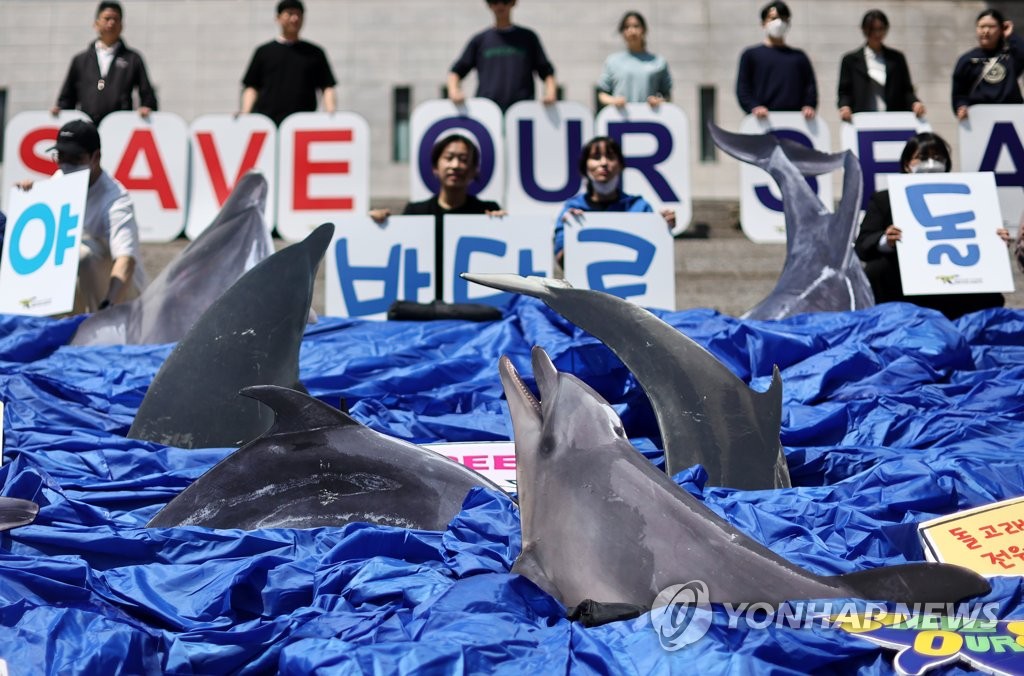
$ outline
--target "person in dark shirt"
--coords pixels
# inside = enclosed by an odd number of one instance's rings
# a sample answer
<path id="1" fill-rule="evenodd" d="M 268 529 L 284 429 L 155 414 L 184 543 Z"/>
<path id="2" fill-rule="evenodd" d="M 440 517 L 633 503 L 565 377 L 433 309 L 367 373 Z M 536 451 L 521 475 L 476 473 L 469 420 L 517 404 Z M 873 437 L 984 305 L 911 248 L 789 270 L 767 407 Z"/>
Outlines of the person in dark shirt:
<path id="1" fill-rule="evenodd" d="M 809 60 L 803 51 L 788 46 L 785 42 L 785 36 L 790 26 L 791 14 L 787 5 L 779 0 L 764 6 L 761 11 L 761 20 L 765 35 L 764 43 L 746 49 L 741 56 L 737 75 L 736 92 L 739 103 L 743 110 L 760 118 L 766 118 L 770 111 L 800 111 L 806 119 L 813 119 L 818 100 L 814 72 Z"/>
<path id="2" fill-rule="evenodd" d="M 984 309 L 1005 306 L 1005 297 L 999 293 L 978 293 L 904 296 L 896 245 L 902 238 L 901 229 L 894 224 L 889 190 L 882 190 L 874 194 L 866 210 L 854 247 L 864 266 L 876 303 L 895 302 L 906 302 L 941 311 L 950 321 L 968 313 Z M 948 146 L 944 139 L 932 132 L 918 133 L 909 139 L 900 157 L 902 173 L 941 173 L 950 171 L 952 164 Z M 996 232 L 1004 242 L 1009 242 L 1009 232 L 1000 227 Z"/>
<path id="3" fill-rule="evenodd" d="M 296 112 L 311 112 L 317 110 L 317 91 L 323 91 L 323 109 L 330 114 L 336 110 L 335 80 L 324 51 L 317 45 L 298 39 L 304 20 L 304 6 L 300 0 L 281 0 L 277 6 L 277 21 L 281 29 L 280 37 L 257 48 L 243 79 L 241 113 L 259 113 L 267 116 L 279 125 L 289 115 Z"/>
<path id="4" fill-rule="evenodd" d="M 1018 104 L 1024 102 L 1018 82 L 1019 77 L 1024 73 L 1024 43 L 1014 34 L 1012 21 L 1007 21 L 999 11 L 988 8 L 979 14 L 976 20 L 976 34 L 979 46 L 965 53 L 959 59 L 952 74 L 952 107 L 959 121 L 968 118 L 968 106 L 976 104 Z"/>
<path id="5" fill-rule="evenodd" d="M 448 74 L 447 89 L 449 99 L 459 105 L 466 99 L 461 87 L 461 81 L 471 70 L 476 69 L 478 78 L 477 96 L 494 100 L 504 112 L 515 102 L 534 99 L 534 72 L 544 81 L 543 103 L 554 103 L 557 98 L 557 86 L 552 65 L 548 60 L 538 37 L 533 31 L 513 24 L 511 20 L 511 11 L 517 0 L 486 0 L 495 18 L 495 25 L 473 37 Z"/>
<path id="6" fill-rule="evenodd" d="M 869 10 L 863 17 L 861 27 L 866 41 L 863 46 L 844 55 L 841 62 L 837 102 L 841 119 L 848 122 L 856 112 L 913 111 L 918 118 L 925 116 L 925 106 L 916 96 L 905 57 L 901 52 L 887 47 L 883 43 L 889 29 L 889 20 L 881 10 Z"/>
<path id="7" fill-rule="evenodd" d="M 110 112 L 134 109 L 133 92 L 138 90 L 140 115 L 146 117 L 158 107 L 156 95 L 150 82 L 141 54 L 128 48 L 121 39 L 123 27 L 123 9 L 118 2 L 104 1 L 99 3 L 94 24 L 97 32 L 97 40 L 83 51 L 73 57 L 66 77 L 51 113 L 56 116 L 61 110 L 79 108 L 88 115 L 96 126 Z"/>
<path id="8" fill-rule="evenodd" d="M 501 216 L 505 214 L 496 202 L 482 200 L 469 193 L 469 187 L 479 172 L 480 160 L 479 150 L 472 140 L 460 134 L 452 134 L 441 139 L 432 147 L 431 154 L 433 173 L 440 183 L 438 194 L 426 200 L 407 203 L 402 215 L 433 215 L 435 220 L 435 297 L 441 300 L 443 293 L 443 217 L 447 214 L 485 214 L 491 216 Z M 390 215 L 390 209 L 372 209 L 369 216 L 382 225 Z"/>

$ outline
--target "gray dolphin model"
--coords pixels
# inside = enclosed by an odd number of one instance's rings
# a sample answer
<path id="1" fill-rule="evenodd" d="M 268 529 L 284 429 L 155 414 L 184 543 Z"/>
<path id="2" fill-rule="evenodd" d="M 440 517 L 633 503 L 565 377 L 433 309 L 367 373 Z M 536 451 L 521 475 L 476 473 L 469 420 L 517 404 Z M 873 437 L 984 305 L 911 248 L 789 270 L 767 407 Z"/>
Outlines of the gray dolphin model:
<path id="1" fill-rule="evenodd" d="M 573 376 L 557 372 L 543 349 L 533 348 L 533 369 L 541 400 L 536 400 L 506 356 L 498 365 L 513 424 L 523 548 L 513 568 L 570 608 L 590 599 L 604 603 L 650 607 L 661 589 L 697 580 L 705 584 L 709 603 L 768 602 L 832 598 L 858 598 L 906 603 L 953 602 L 990 591 L 983 577 L 965 569 L 945 564 L 918 563 L 874 569 L 831 577 L 815 575 L 789 562 L 732 526 L 656 469 L 631 446 L 613 409 L 591 388 Z"/>
<path id="2" fill-rule="evenodd" d="M 742 317 L 756 319 L 779 319 L 807 312 L 853 310 L 874 306 L 874 299 L 868 281 L 853 248 L 857 230 L 862 188 L 862 175 L 857 158 L 849 151 L 836 154 L 822 153 L 786 139 L 780 139 L 771 134 L 749 135 L 729 133 L 710 123 L 709 129 L 716 144 L 731 156 L 765 170 L 775 179 L 782 193 L 786 228 L 786 258 L 782 272 L 772 292 Z M 842 197 L 836 212 L 831 213 L 807 184 L 804 175 L 823 175 L 841 167 L 844 171 Z"/>
<path id="3" fill-rule="evenodd" d="M 707 471 L 709 484 L 751 490 L 790 486 L 788 470 L 780 442 L 782 380 L 776 368 L 768 391 L 761 393 L 753 391 L 709 352 L 670 325 L 639 306 L 606 293 L 574 288 L 561 280 L 503 274 L 464 274 L 465 279 L 501 290 L 534 296 L 609 347 L 635 376 L 651 402 L 658 421 L 664 447 L 666 471 L 671 475 L 700 462 Z"/>
<path id="4" fill-rule="evenodd" d="M 371 430 L 339 411 L 306 394 L 276 386 L 247 387 L 242 394 L 266 405 L 276 414 L 272 429 L 215 465 L 153 517 L 147 526 L 160 527 L 195 525 L 217 528 L 256 529 L 270 527 L 305 528 L 342 525 L 353 522 L 442 531 L 459 511 L 467 492 L 478 485 L 501 490 L 478 473 L 437 453 Z"/>
<path id="5" fill-rule="evenodd" d="M 22 499 L 6 497 L 0 497 L 0 532 L 30 524 L 35 520 L 40 507 L 34 502 Z"/>
<path id="6" fill-rule="evenodd" d="M 214 221 L 197 239 L 192 242 L 146 287 L 138 298 L 94 313 L 80 324 L 71 341 L 71 345 L 153 344 L 175 342 L 183 338 L 205 310 L 247 271 L 275 251 L 264 218 L 268 187 L 265 178 L 260 174 L 248 173 L 237 184 Z"/>
<path id="7" fill-rule="evenodd" d="M 299 350 L 312 300 L 316 270 L 333 236 L 334 224 L 322 224 L 303 241 L 278 251 L 252 268 L 206 310 L 189 332 L 174 348 L 151 383 L 128 434 L 130 438 L 147 440 L 184 448 L 238 446 L 256 437 L 271 425 L 271 413 L 254 400 L 238 397 L 238 392 L 247 386 L 266 384 L 299 387 L 298 372 Z"/>

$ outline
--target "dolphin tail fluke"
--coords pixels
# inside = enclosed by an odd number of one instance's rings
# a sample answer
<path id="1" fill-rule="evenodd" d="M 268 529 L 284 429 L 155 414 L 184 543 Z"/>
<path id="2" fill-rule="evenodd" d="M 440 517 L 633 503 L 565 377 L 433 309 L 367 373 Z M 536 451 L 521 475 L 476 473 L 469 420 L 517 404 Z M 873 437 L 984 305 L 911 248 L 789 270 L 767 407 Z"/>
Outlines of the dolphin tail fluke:
<path id="1" fill-rule="evenodd" d="M 858 597 L 870 600 L 881 600 L 905 604 L 920 603 L 954 603 L 967 598 L 987 594 L 992 588 L 985 578 L 970 570 L 956 565 L 936 563 L 913 563 L 854 572 L 833 578 L 845 587 L 852 589 Z"/>
<path id="2" fill-rule="evenodd" d="M 40 508 L 36 503 L 26 500 L 16 498 L 0 497 L 0 532 L 30 524 L 34 521 Z"/>

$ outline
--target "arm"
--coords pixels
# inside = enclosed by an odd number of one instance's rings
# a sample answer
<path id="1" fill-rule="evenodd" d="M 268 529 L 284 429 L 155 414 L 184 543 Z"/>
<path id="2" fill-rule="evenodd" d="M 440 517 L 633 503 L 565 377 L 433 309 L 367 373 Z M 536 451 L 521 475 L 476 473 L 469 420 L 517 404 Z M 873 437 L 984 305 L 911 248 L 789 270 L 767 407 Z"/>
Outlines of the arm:
<path id="1" fill-rule="evenodd" d="M 448 98 L 456 104 L 462 104 L 465 100 L 465 96 L 461 88 L 461 77 L 457 74 L 449 71 L 447 81 L 447 90 Z"/>
<path id="2" fill-rule="evenodd" d="M 624 106 L 627 102 L 624 96 L 614 96 L 615 83 L 614 68 L 612 64 L 613 56 L 609 56 L 606 60 L 603 66 L 601 75 L 597 83 L 598 93 L 598 101 L 603 106 L 611 105 L 618 106 Z"/>
<path id="3" fill-rule="evenodd" d="M 138 69 L 136 86 L 138 90 L 140 106 L 138 111 L 143 117 L 147 117 L 150 112 L 158 109 L 158 103 L 154 89 L 149 79 L 147 70 L 140 54 L 134 53 L 138 62 Z"/>
<path id="4" fill-rule="evenodd" d="M 66 110 L 74 109 L 78 102 L 76 84 L 78 78 L 77 67 L 77 58 L 73 58 L 71 62 L 65 79 L 57 98 L 56 104 L 50 112 L 56 115 L 60 110 L 68 109 Z"/>
<path id="5" fill-rule="evenodd" d="M 839 110 L 840 118 L 844 121 L 850 121 L 853 113 L 853 62 L 854 54 L 846 54 L 842 59 L 840 69 L 837 91 L 837 106 Z"/>
<path id="6" fill-rule="evenodd" d="M 802 105 L 802 112 L 805 119 L 812 119 L 815 115 L 818 102 L 818 98 L 815 75 L 809 59 L 802 51 L 803 57 L 803 65 L 805 81 L 805 88 Z"/>
<path id="7" fill-rule="evenodd" d="M 101 308 L 108 304 L 116 304 L 122 302 L 130 289 L 136 263 L 134 258 L 130 256 L 120 256 L 114 260 L 111 270 L 109 287 Z"/>
<path id="8" fill-rule="evenodd" d="M 251 113 L 258 96 L 258 93 L 256 89 L 251 87 L 244 87 L 241 98 L 241 105 L 240 112 L 243 114 L 247 114 Z"/>
<path id="9" fill-rule="evenodd" d="M 325 112 L 330 113 L 334 113 L 336 110 L 336 95 L 334 87 L 328 87 L 323 90 L 323 107 Z"/>
<path id="10" fill-rule="evenodd" d="M 546 104 L 554 104 L 557 100 L 557 84 L 553 73 L 544 78 L 544 93 L 542 102 Z"/>
<path id="11" fill-rule="evenodd" d="M 748 114 L 753 113 L 761 117 L 767 116 L 767 108 L 761 105 L 756 96 L 752 58 L 748 49 L 741 55 L 737 72 L 736 89 L 736 94 L 739 105 Z"/>
<path id="12" fill-rule="evenodd" d="M 868 261 L 882 257 L 882 252 L 877 248 L 882 235 L 892 224 L 891 206 L 888 191 L 878 191 L 872 198 L 868 206 L 854 245 L 855 250 L 859 258 L 863 261 Z"/>
<path id="13" fill-rule="evenodd" d="M 969 101 L 970 92 L 973 87 L 975 74 L 973 75 L 969 57 L 965 54 L 958 61 L 954 69 L 952 76 L 951 101 L 953 110 L 959 119 L 964 119 Z M 961 116 L 961 109 L 964 114 Z"/>

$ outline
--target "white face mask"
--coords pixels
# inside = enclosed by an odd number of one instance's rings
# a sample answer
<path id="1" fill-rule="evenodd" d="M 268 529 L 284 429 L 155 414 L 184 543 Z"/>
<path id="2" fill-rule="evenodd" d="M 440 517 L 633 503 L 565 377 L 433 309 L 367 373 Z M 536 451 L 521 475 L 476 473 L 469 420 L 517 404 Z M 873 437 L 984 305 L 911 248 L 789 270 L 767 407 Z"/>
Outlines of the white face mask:
<path id="1" fill-rule="evenodd" d="M 919 174 L 922 173 L 946 173 L 946 168 L 945 163 L 933 158 L 929 158 L 920 162 L 916 165 L 910 168 L 911 173 Z"/>
<path id="2" fill-rule="evenodd" d="M 789 30 L 789 23 L 780 18 L 776 18 L 769 21 L 765 26 L 765 31 L 767 36 L 774 39 L 783 39 Z"/>
<path id="3" fill-rule="evenodd" d="M 58 167 L 65 176 L 80 171 L 90 169 L 90 164 L 78 164 L 63 162 L 58 163 Z"/>
<path id="4" fill-rule="evenodd" d="M 593 186 L 593 190 L 600 196 L 605 197 L 612 195 L 618 191 L 621 179 L 621 173 L 604 182 L 599 182 L 591 178 L 589 183 Z"/>

